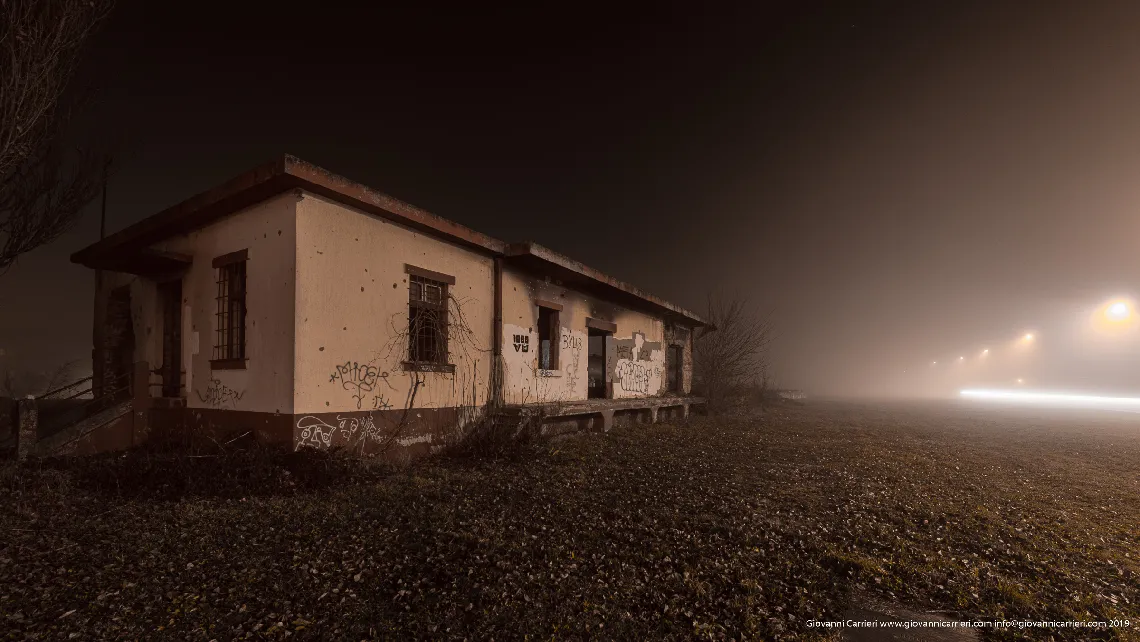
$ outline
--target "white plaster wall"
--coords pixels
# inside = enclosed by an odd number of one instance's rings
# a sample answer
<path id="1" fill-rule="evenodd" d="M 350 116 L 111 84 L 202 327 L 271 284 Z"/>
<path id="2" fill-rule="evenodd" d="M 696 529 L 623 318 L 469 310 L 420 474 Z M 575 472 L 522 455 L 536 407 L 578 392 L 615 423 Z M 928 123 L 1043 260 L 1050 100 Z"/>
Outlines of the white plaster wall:
<path id="1" fill-rule="evenodd" d="M 587 398 L 587 317 L 616 323 L 617 329 L 613 336 L 619 342 L 635 343 L 639 334 L 645 343 L 626 359 L 612 358 L 608 377 L 613 383 L 614 399 L 659 395 L 665 388 L 663 322 L 652 315 L 626 309 L 507 267 L 503 275 L 503 339 L 505 398 L 508 403 L 533 403 L 583 400 Z M 538 338 L 537 327 L 539 299 L 562 304 L 559 320 L 561 326 L 559 368 L 551 373 L 538 371 Z M 515 335 L 528 335 L 529 350 L 525 353 L 515 347 Z M 658 343 L 658 349 L 648 351 L 646 343 Z"/>
<path id="2" fill-rule="evenodd" d="M 289 191 L 224 218 L 198 230 L 155 244 L 155 248 L 193 255 L 193 262 L 182 283 L 183 307 L 183 367 L 186 372 L 187 405 L 191 408 L 216 408 L 275 413 L 293 413 L 293 357 L 296 221 L 297 195 Z M 216 331 L 216 271 L 211 262 L 216 257 L 244 249 L 248 251 L 247 273 L 246 368 L 237 370 L 215 370 L 210 367 Z M 161 311 L 155 282 L 139 278 L 145 321 L 146 356 L 153 369 L 161 363 Z"/>
<path id="3" fill-rule="evenodd" d="M 493 338 L 493 258 L 309 193 L 298 203 L 297 250 L 295 412 L 299 414 L 406 408 L 414 379 L 419 376 L 423 382 L 412 403 L 415 408 L 445 408 L 484 404 L 487 397 Z M 404 264 L 454 276 L 457 282 L 448 289 L 453 300 L 449 342 L 450 362 L 456 365 L 455 373 L 406 373 L 401 363 L 407 359 L 405 336 L 408 322 L 409 283 Z M 464 331 L 457 313 L 461 313 L 468 330 Z"/>

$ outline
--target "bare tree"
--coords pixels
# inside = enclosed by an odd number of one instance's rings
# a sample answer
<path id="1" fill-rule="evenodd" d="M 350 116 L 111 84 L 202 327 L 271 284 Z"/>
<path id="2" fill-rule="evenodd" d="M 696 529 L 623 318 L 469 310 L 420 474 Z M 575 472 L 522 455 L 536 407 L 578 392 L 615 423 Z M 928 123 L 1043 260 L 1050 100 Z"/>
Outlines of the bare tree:
<path id="1" fill-rule="evenodd" d="M 732 387 L 767 380 L 769 371 L 768 349 L 773 338 L 773 331 L 769 315 L 760 315 L 747 300 L 740 296 L 727 297 L 719 293 L 711 293 L 708 298 L 706 318 L 716 329 L 697 333 L 694 343 L 694 377 L 697 385 L 706 397 L 710 408 L 715 409 Z"/>
<path id="2" fill-rule="evenodd" d="M 7 270 L 19 256 L 56 239 L 76 221 L 84 206 L 99 192 L 107 161 L 83 150 L 68 150 L 61 140 L 72 111 L 62 106 L 64 94 L 80 62 L 82 48 L 113 7 L 113 0 L 0 0 L 0 177 L 0 274 Z"/>

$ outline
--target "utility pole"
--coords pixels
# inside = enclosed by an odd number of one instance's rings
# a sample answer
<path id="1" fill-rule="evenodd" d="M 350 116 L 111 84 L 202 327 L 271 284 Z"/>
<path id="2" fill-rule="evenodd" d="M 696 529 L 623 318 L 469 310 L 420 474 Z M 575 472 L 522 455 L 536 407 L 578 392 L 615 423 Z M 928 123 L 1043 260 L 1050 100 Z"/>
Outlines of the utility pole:
<path id="1" fill-rule="evenodd" d="M 107 191 L 108 173 L 110 162 L 108 159 L 104 164 L 102 174 L 102 195 L 101 204 L 100 227 L 100 240 L 105 239 L 106 219 Z"/>

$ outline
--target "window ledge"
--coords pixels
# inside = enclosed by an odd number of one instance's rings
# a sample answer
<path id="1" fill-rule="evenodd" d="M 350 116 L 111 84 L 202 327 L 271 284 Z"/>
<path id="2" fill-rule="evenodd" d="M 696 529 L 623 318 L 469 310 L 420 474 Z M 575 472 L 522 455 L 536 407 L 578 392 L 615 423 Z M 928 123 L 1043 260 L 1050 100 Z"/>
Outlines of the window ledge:
<path id="1" fill-rule="evenodd" d="M 210 366 L 212 370 L 242 370 L 246 369 L 248 359 L 221 359 L 219 360 L 210 360 Z"/>
<path id="2" fill-rule="evenodd" d="M 401 364 L 404 371 L 415 372 L 432 372 L 455 373 L 455 365 L 448 363 L 420 362 L 414 362 L 406 361 Z"/>

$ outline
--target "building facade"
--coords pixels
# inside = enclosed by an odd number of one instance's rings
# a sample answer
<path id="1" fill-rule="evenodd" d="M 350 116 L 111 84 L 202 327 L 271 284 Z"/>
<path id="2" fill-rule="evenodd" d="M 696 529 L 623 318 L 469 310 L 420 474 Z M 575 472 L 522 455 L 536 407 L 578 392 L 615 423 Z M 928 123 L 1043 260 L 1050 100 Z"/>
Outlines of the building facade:
<path id="1" fill-rule="evenodd" d="M 504 243 L 287 155 L 131 226 L 75 254 L 71 260 L 100 271 L 95 303 L 94 366 L 96 389 L 147 364 L 148 434 L 198 430 L 222 436 L 250 433 L 265 441 L 302 446 L 429 452 L 446 443 L 490 408 L 538 407 L 566 417 L 610 416 L 614 409 L 641 411 L 690 404 L 692 331 L 708 324 L 697 316 L 534 243 Z"/>

